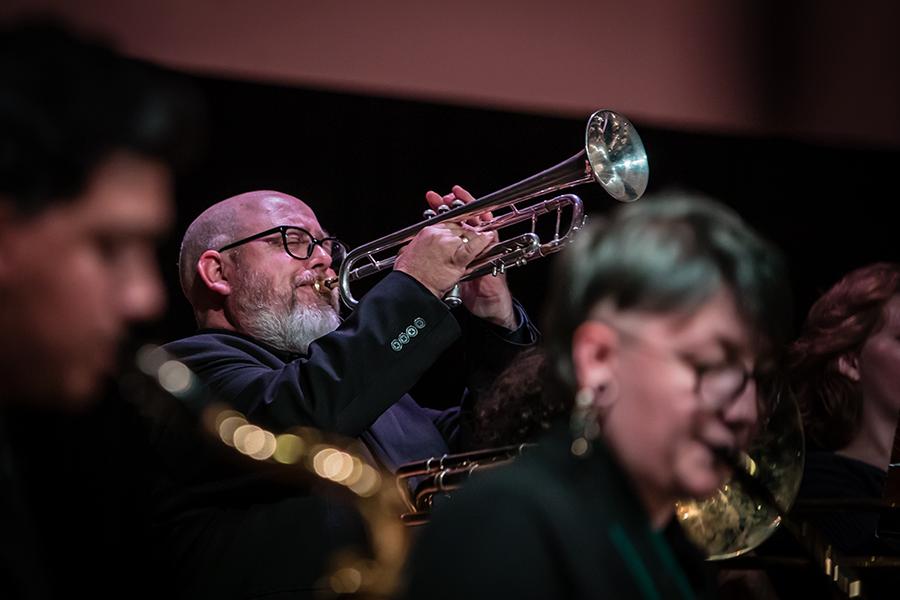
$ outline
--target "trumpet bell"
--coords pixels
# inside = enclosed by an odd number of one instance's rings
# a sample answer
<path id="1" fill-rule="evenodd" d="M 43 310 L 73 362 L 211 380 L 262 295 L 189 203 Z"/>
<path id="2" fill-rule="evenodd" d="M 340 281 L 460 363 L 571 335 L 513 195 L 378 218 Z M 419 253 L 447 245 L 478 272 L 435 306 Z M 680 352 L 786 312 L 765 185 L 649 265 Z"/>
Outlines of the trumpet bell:
<path id="1" fill-rule="evenodd" d="M 627 119 L 616 113 L 608 110 L 601 110 L 592 114 L 588 121 L 585 136 L 585 153 L 594 178 L 610 196 L 619 201 L 632 202 L 641 197 L 646 189 L 649 178 L 649 166 L 646 152 L 641 139 L 636 130 Z"/>

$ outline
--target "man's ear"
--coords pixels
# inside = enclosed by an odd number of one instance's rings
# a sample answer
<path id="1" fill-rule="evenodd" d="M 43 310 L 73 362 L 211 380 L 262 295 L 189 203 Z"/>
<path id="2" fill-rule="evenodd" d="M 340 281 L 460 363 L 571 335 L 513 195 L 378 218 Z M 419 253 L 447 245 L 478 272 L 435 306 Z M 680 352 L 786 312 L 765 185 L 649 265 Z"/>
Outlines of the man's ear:
<path id="1" fill-rule="evenodd" d="M 604 323 L 596 321 L 588 321 L 581 324 L 574 332 L 572 342 L 572 354 L 577 384 L 580 390 L 586 388 L 593 390 L 610 387 L 614 382 L 614 373 L 613 364 L 618 347 L 618 335 L 614 330 Z"/>
<path id="2" fill-rule="evenodd" d="M 224 296 L 230 295 L 232 291 L 231 285 L 226 276 L 221 254 L 214 250 L 207 250 L 199 257 L 197 265 L 197 273 L 204 286 L 212 292 L 219 295 Z"/>
<path id="3" fill-rule="evenodd" d="M 839 357 L 837 363 L 838 371 L 853 382 L 858 382 L 860 379 L 860 374 L 858 364 L 858 356 L 854 353 L 847 353 Z"/>

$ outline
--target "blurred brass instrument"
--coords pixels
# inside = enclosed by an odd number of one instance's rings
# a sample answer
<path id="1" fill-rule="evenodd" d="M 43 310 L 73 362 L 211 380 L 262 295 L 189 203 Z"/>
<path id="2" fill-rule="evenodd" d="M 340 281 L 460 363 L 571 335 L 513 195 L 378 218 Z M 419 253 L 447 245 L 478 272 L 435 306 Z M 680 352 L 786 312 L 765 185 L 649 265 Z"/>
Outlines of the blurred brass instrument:
<path id="1" fill-rule="evenodd" d="M 797 404 L 791 397 L 778 395 L 759 425 L 758 432 L 747 451 L 735 457 L 721 457 L 732 465 L 735 474 L 708 499 L 676 502 L 675 515 L 689 539 L 706 552 L 708 560 L 723 560 L 747 553 L 762 543 L 777 529 L 796 497 L 802 477 L 805 452 L 802 422 Z M 531 445 L 524 444 L 474 452 L 431 458 L 402 466 L 398 471 L 398 486 L 408 511 L 402 515 L 402 521 L 411 527 L 427 523 L 436 497 L 450 494 L 463 485 L 471 474 L 504 465 L 513 461 Z M 409 484 L 415 477 L 421 480 L 412 490 Z"/>
<path id="2" fill-rule="evenodd" d="M 409 526 L 423 525 L 428 522 L 432 506 L 436 497 L 449 494 L 463 485 L 476 470 L 483 471 L 510 463 L 531 445 L 521 444 L 457 454 L 448 454 L 402 465 L 396 474 L 398 490 L 406 505 L 406 512 L 400 515 L 402 522 Z M 417 478 L 419 483 L 415 485 Z"/>
<path id="3" fill-rule="evenodd" d="M 616 200 L 630 202 L 638 199 L 646 189 L 649 171 L 646 153 L 637 131 L 627 119 L 610 110 L 600 110 L 591 115 L 586 128 L 584 149 L 564 162 L 514 184 L 468 203 L 457 201 L 453 208 L 444 206 L 436 213 L 427 213 L 424 220 L 352 250 L 343 261 L 337 278 L 323 283 L 331 288 L 338 284 L 342 300 L 350 308 L 359 303 L 349 288 L 353 282 L 391 268 L 395 262 L 397 251 L 424 228 L 445 221 L 462 222 L 473 216 L 489 212 L 495 213 L 493 220 L 477 225 L 479 231 L 496 231 L 523 222 L 532 222 L 531 231 L 491 246 L 469 266 L 469 271 L 463 281 L 489 274 L 497 275 L 514 266 L 521 266 L 532 260 L 558 251 L 573 239 L 584 223 L 585 217 L 581 201 L 576 195 L 568 194 L 528 204 L 530 200 L 570 187 L 596 181 Z M 537 218 L 548 213 L 556 214 L 556 228 L 552 239 L 543 243 L 535 231 Z M 567 231 L 560 233 L 563 210 L 572 210 Z"/>
<path id="4" fill-rule="evenodd" d="M 790 395 L 777 394 L 769 411 L 764 415 L 758 431 L 747 451 L 730 460 L 735 474 L 709 498 L 702 501 L 691 500 L 676 502 L 676 517 L 689 538 L 707 553 L 709 560 L 725 560 L 745 554 L 760 545 L 778 528 L 796 498 L 803 475 L 805 449 L 802 422 L 798 406 Z"/>
<path id="5" fill-rule="evenodd" d="M 409 545 L 408 531 L 396 516 L 403 510 L 403 503 L 394 486 L 388 483 L 391 477 L 368 464 L 361 452 L 361 443 L 306 427 L 298 427 L 277 435 L 248 421 L 244 415 L 223 404 L 212 404 L 202 409 L 201 420 L 205 433 L 233 449 L 237 458 L 265 463 L 267 472 L 312 485 L 320 492 L 349 501 L 361 516 L 368 530 L 371 548 L 364 553 L 355 548 L 342 550 L 330 558 L 329 566 L 318 582 L 317 598 L 351 597 L 370 600 L 392 598 L 397 590 Z M 187 405 L 195 404 L 205 387 L 187 366 L 156 346 L 146 346 L 138 352 L 137 367 L 172 396 Z"/>

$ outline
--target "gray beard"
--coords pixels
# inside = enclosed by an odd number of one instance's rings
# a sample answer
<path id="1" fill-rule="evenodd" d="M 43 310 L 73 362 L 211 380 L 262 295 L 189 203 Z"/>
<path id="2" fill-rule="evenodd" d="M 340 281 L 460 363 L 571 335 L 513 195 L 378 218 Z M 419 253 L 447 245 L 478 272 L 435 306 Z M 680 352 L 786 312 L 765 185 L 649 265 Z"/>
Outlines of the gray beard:
<path id="1" fill-rule="evenodd" d="M 336 309 L 324 296 L 320 305 L 304 305 L 297 302 L 292 289 L 290 297 L 280 298 L 261 279 L 251 275 L 243 282 L 245 287 L 238 302 L 239 310 L 241 314 L 241 330 L 278 349 L 295 353 L 306 354 L 311 343 L 317 339 L 337 329 L 341 321 Z"/>
<path id="2" fill-rule="evenodd" d="M 309 345 L 317 339 L 337 329 L 341 322 L 337 312 L 331 307 L 294 305 L 288 314 L 282 314 L 267 307 L 259 309 L 249 317 L 246 327 L 251 334 L 272 346 L 286 351 L 303 354 L 307 353 Z"/>

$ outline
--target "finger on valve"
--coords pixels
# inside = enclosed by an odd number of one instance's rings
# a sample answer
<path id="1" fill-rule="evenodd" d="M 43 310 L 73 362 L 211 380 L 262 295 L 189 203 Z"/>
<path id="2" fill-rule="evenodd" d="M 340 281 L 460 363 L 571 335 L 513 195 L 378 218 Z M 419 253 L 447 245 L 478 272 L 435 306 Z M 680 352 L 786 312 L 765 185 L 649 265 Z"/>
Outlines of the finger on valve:
<path id="1" fill-rule="evenodd" d="M 454 209 L 461 207 L 470 202 L 474 201 L 474 197 L 462 187 L 458 185 L 454 187 L 452 192 L 442 196 L 436 192 L 430 190 L 426 194 L 426 201 L 429 206 L 429 211 L 426 211 L 426 217 L 430 217 Z M 490 212 L 486 215 L 476 215 L 468 218 L 464 221 L 471 225 L 476 226 L 487 220 L 490 220 Z"/>
<path id="2" fill-rule="evenodd" d="M 466 204 L 475 201 L 475 197 L 463 187 L 455 184 L 452 189 L 452 195 Z M 476 226 L 482 223 L 486 223 L 493 219 L 492 213 L 488 211 L 479 214 L 466 222 L 471 225 Z"/>

